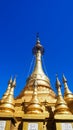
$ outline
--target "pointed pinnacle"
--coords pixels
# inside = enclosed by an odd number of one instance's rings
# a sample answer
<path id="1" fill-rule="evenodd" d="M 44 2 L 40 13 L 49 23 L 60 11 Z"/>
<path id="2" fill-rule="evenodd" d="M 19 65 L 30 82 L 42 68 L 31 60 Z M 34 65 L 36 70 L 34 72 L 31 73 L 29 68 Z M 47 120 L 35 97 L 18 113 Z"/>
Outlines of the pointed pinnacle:
<path id="1" fill-rule="evenodd" d="M 56 85 L 57 89 L 58 87 L 62 87 L 61 86 L 60 82 L 57 75 L 56 77 Z"/>
<path id="2" fill-rule="evenodd" d="M 11 75 L 9 82 L 8 80 L 8 84 L 12 84 L 12 77 Z"/>
<path id="3" fill-rule="evenodd" d="M 37 39 L 36 44 L 33 48 L 32 51 L 35 56 L 38 52 L 39 50 L 41 54 L 44 54 L 44 49 L 40 42 L 38 34 L 37 35 Z"/>
<path id="4" fill-rule="evenodd" d="M 13 82 L 12 85 L 13 86 L 15 87 L 16 85 L 16 77 L 15 77 Z"/>
<path id="5" fill-rule="evenodd" d="M 67 83 L 67 80 L 65 76 L 64 75 L 63 73 L 63 83 Z"/>
<path id="6" fill-rule="evenodd" d="M 37 33 L 36 39 L 37 37 L 36 44 L 40 44 L 39 33 Z"/>

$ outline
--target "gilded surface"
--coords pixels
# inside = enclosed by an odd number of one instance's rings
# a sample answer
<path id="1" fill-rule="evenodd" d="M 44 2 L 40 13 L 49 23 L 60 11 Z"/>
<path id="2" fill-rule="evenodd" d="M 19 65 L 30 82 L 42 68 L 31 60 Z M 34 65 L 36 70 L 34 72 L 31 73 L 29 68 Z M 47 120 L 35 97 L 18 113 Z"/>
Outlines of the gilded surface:
<path id="1" fill-rule="evenodd" d="M 26 84 L 24 88 L 18 97 L 14 99 L 14 89 L 16 85 L 16 79 L 12 80 L 12 78 L 10 79 L 8 83 L 8 87 L 2 98 L 0 102 L 0 120 L 4 119 L 8 120 L 9 118 L 8 123 L 6 130 L 28 130 L 28 125 L 33 122 L 35 125 L 37 122 L 38 126 L 38 130 L 62 130 L 62 128 L 60 124 L 64 121 L 69 121 L 73 122 L 73 95 L 69 88 L 67 84 L 67 81 L 64 75 L 63 76 L 63 81 L 65 89 L 64 95 L 64 99 L 61 92 L 61 86 L 60 82 L 57 77 L 56 84 L 57 89 L 58 93 L 58 96 L 57 96 L 51 87 L 49 78 L 46 75 L 43 70 L 42 63 L 42 56 L 44 52 L 44 49 L 40 42 L 39 38 L 37 38 L 37 40 L 36 44 L 33 49 L 33 53 L 35 56 L 35 65 L 34 69 L 32 73 L 27 80 Z M 11 119 L 12 120 L 11 127 L 10 125 Z"/>
<path id="2" fill-rule="evenodd" d="M 56 85 L 58 92 L 57 101 L 55 105 L 55 112 L 53 113 L 58 114 L 71 114 L 71 113 L 68 107 L 66 102 L 65 101 L 62 96 L 61 89 L 60 90 L 61 86 L 60 82 L 58 78 L 58 76 L 56 80 Z"/>

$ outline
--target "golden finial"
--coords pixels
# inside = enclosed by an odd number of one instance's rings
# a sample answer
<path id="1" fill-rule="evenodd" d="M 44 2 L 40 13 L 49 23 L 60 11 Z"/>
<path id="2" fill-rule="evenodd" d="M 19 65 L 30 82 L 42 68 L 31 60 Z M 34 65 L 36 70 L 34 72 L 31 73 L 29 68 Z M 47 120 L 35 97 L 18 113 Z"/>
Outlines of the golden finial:
<path id="1" fill-rule="evenodd" d="M 9 82 L 8 80 L 8 84 L 12 84 L 12 77 L 11 75 Z"/>
<path id="2" fill-rule="evenodd" d="M 15 76 L 13 83 L 12 81 L 12 86 L 15 87 L 16 85 L 16 78 Z"/>
<path id="3" fill-rule="evenodd" d="M 56 87 L 58 92 L 58 96 L 60 96 L 61 95 L 62 97 L 61 91 L 60 87 L 61 89 L 61 84 L 59 80 L 57 74 L 56 76 Z"/>
<path id="4" fill-rule="evenodd" d="M 14 88 L 16 84 L 16 80 L 14 79 L 15 80 L 11 82 L 11 79 L 9 83 L 12 83 L 12 86 L 11 84 L 9 92 L 6 98 L 1 102 L 0 107 L 0 111 L 9 112 L 14 112 L 14 104 L 15 106 L 14 97 Z"/>
<path id="5" fill-rule="evenodd" d="M 37 33 L 36 38 L 36 44 L 40 44 L 39 33 Z"/>
<path id="6" fill-rule="evenodd" d="M 12 75 L 10 79 L 8 82 L 8 87 L 2 98 L 1 102 L 7 97 L 9 93 L 12 86 Z"/>
<path id="7" fill-rule="evenodd" d="M 36 55 L 38 52 L 39 50 L 42 55 L 44 53 L 44 49 L 40 42 L 39 35 L 39 33 L 37 33 L 37 37 L 36 44 L 33 48 L 33 50 L 32 50 L 34 55 Z"/>
<path id="8" fill-rule="evenodd" d="M 63 81 L 65 90 L 64 95 L 64 99 L 68 102 L 72 100 L 73 100 L 73 95 L 71 91 L 70 91 L 68 86 L 66 77 L 65 77 L 63 73 Z"/>
<path id="9" fill-rule="evenodd" d="M 68 107 L 62 96 L 61 89 L 61 85 L 59 80 L 57 76 L 56 78 L 56 87 L 58 92 L 57 101 L 55 107 L 54 115 L 55 114 L 71 114 L 71 112 L 70 112 Z"/>
<path id="10" fill-rule="evenodd" d="M 28 106 L 27 105 L 26 113 L 33 114 L 37 114 L 43 112 L 42 108 L 41 107 L 41 103 L 40 103 L 38 98 L 37 95 L 37 81 L 35 79 L 33 86 L 33 93 L 32 98 Z"/>
<path id="11" fill-rule="evenodd" d="M 61 87 L 61 84 L 58 78 L 58 75 L 56 75 L 56 87 L 57 89 Z"/>
<path id="12" fill-rule="evenodd" d="M 63 75 L 63 83 L 67 83 L 67 80 L 64 74 Z"/>

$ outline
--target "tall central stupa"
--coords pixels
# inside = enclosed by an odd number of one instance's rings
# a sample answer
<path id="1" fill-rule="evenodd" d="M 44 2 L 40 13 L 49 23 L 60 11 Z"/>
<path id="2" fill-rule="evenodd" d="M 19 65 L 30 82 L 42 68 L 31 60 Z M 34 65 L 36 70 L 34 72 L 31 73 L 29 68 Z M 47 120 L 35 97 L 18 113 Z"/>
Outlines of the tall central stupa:
<path id="1" fill-rule="evenodd" d="M 17 98 L 17 99 L 24 98 L 22 99 L 26 101 L 24 102 L 29 102 L 31 97 L 32 97 L 33 89 L 33 85 L 35 80 L 37 80 L 38 97 L 40 101 L 41 102 L 45 102 L 45 101 L 49 103 L 55 103 L 55 99 L 56 97 L 55 93 L 52 88 L 50 82 L 49 78 L 48 78 L 44 72 L 42 65 L 42 56 L 44 53 L 44 48 L 41 44 L 38 35 L 37 38 L 36 43 L 32 50 L 33 53 L 35 57 L 35 65 L 34 69 L 32 73 L 28 78 L 26 81 L 27 81 L 26 84 L 26 85 L 20 94 Z"/>

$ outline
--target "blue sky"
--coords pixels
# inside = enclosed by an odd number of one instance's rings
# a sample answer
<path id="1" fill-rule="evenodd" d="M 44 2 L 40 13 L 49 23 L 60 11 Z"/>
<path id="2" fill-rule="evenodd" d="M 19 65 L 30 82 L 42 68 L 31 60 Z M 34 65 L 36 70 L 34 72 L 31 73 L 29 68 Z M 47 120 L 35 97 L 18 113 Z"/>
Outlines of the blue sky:
<path id="1" fill-rule="evenodd" d="M 56 73 L 57 73 L 62 84 L 62 90 L 63 92 L 62 74 L 64 73 L 66 77 L 68 80 L 68 84 L 71 91 L 73 92 L 73 1 L 71 0 L 43 0 L 15 0 L 9 1 L 11 0 L 0 0 L 0 97 L 2 96 L 5 91 L 6 90 L 8 81 L 11 75 L 13 76 L 17 75 L 17 85 L 15 89 L 15 96 L 17 96 L 24 87 L 25 85 L 28 74 L 28 72 L 33 57 L 32 52 L 32 48 L 35 44 L 36 40 L 36 33 L 39 32 L 40 36 L 40 40 L 45 49 L 45 53 L 44 56 L 43 56 L 47 72 L 51 82 L 52 87 L 55 91 L 55 77 Z"/>

